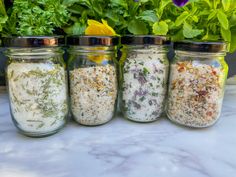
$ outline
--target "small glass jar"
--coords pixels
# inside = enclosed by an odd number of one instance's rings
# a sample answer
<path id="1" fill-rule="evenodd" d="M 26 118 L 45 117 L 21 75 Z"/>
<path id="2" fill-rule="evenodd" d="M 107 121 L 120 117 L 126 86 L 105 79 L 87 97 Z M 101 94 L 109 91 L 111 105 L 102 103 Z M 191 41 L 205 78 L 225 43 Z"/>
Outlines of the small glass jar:
<path id="1" fill-rule="evenodd" d="M 80 124 L 90 126 L 100 125 L 106 123 L 112 119 L 115 114 L 116 107 L 117 91 L 117 76 L 116 67 L 114 62 L 116 55 L 116 46 L 119 41 L 117 37 L 105 36 L 72 36 L 67 38 L 67 42 L 70 47 L 69 50 L 69 55 L 68 68 L 69 72 L 70 92 L 70 97 L 71 111 L 74 119 Z"/>
<path id="2" fill-rule="evenodd" d="M 63 52 L 58 45 L 64 41 L 62 36 L 46 37 L 31 37 L 12 37 L 4 38 L 4 46 L 8 48 L 5 53 L 8 58 L 8 64 L 6 70 L 7 81 L 9 96 L 11 114 L 14 124 L 20 131 L 22 133 L 28 136 L 39 137 L 47 136 L 55 133 L 61 129 L 65 124 L 67 120 L 68 108 L 67 81 L 65 65 L 63 59 Z"/>
<path id="3" fill-rule="evenodd" d="M 167 89 L 167 85 L 169 66 L 167 55 L 170 42 L 167 37 L 161 36 L 148 36 L 125 36 L 120 39 L 123 45 L 123 55 L 127 54 L 127 57 L 121 59 L 120 63 L 121 71 L 120 85 L 121 89 L 121 96 L 120 106 L 123 114 L 125 118 L 135 121 L 140 122 L 151 122 L 156 120 L 160 117 L 164 110 L 165 101 Z"/>
<path id="4" fill-rule="evenodd" d="M 224 59 L 226 52 L 226 44 L 221 42 L 201 42 L 183 41 L 181 42 L 176 42 L 174 45 L 176 55 L 174 60 L 171 64 L 170 78 L 169 83 L 169 93 L 167 107 L 166 111 L 169 118 L 172 121 L 185 126 L 198 128 L 211 126 L 217 121 L 220 115 L 224 93 L 224 87 L 228 71 L 228 67 Z"/>

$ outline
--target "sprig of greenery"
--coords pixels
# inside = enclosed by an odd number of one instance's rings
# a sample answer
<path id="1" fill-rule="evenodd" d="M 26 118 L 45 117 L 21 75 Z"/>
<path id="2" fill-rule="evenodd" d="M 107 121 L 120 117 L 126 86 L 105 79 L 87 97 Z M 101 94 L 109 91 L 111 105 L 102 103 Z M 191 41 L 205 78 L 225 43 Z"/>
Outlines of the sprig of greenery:
<path id="1" fill-rule="evenodd" d="M 14 0 L 14 2 L 13 7 L 11 11 L 9 11 L 10 15 L 9 19 L 5 28 L 5 33 L 7 34 L 24 36 L 22 35 L 49 35 L 53 34 L 55 28 L 60 27 L 66 24 L 69 19 L 69 14 L 66 8 L 61 2 L 60 0 L 39 0 L 35 1 L 27 0 Z"/>

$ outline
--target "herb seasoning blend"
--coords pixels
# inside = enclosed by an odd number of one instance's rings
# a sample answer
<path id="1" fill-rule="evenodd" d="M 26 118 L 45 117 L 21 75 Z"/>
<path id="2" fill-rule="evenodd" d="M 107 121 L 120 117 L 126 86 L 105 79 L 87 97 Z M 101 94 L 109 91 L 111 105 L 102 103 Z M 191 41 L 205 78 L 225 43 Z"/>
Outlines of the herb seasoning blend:
<path id="1" fill-rule="evenodd" d="M 67 41 L 70 47 L 69 51 L 70 57 L 68 63 L 69 71 L 70 93 L 70 97 L 71 111 L 74 118 L 77 122 L 83 125 L 91 126 L 104 124 L 113 118 L 115 111 L 116 106 L 117 90 L 117 79 L 116 68 L 114 64 L 115 54 L 115 47 L 118 43 L 118 37 L 100 36 L 72 36 L 67 38 Z"/>
<path id="2" fill-rule="evenodd" d="M 124 46 L 123 53 L 127 53 L 127 57 L 121 59 L 120 63 L 121 65 L 121 94 L 121 101 L 120 106 L 122 110 L 124 117 L 131 120 L 139 122 L 150 122 L 156 120 L 163 113 L 164 109 L 164 102 L 166 95 L 169 64 L 167 56 L 168 48 L 170 42 L 166 37 L 160 36 L 123 36 L 122 39 L 122 43 Z"/>
<path id="3" fill-rule="evenodd" d="M 218 119 L 220 115 L 224 93 L 224 86 L 228 71 L 228 67 L 224 59 L 226 52 L 226 44 L 219 42 L 194 42 L 184 41 L 175 43 L 174 47 L 176 51 L 176 56 L 171 65 L 168 102 L 167 107 L 167 114 L 170 120 L 185 126 L 194 127 L 205 127 L 213 125 Z"/>
<path id="4" fill-rule="evenodd" d="M 61 129 L 65 125 L 68 111 L 67 96 L 67 83 L 65 67 L 63 60 L 62 51 L 58 46 L 63 38 L 59 37 L 28 37 L 4 38 L 4 45 L 9 49 L 5 52 L 9 60 L 6 71 L 7 75 L 9 95 L 11 114 L 16 127 L 24 134 L 29 136 L 36 137 L 46 136 L 54 133 Z"/>

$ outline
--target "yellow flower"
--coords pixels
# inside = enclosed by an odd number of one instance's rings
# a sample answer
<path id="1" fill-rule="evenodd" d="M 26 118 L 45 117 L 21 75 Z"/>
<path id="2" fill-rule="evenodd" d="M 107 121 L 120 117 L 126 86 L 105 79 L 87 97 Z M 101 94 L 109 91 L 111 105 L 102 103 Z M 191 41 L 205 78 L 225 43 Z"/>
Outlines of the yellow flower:
<path id="1" fill-rule="evenodd" d="M 102 64 L 104 62 L 106 63 L 107 61 L 112 60 L 111 55 L 109 54 L 105 54 L 101 53 L 102 50 L 106 50 L 106 48 L 104 47 L 96 47 L 94 48 L 95 52 L 93 54 L 89 54 L 88 57 L 89 60 L 98 64 Z M 97 50 L 101 50 L 100 52 L 96 52 L 96 50 L 99 51 Z"/>
<path id="2" fill-rule="evenodd" d="M 108 25 L 107 21 L 102 19 L 102 23 L 99 22 L 94 20 L 88 20 L 88 26 L 85 31 L 85 34 L 88 35 L 108 36 L 115 36 L 116 34 L 116 33 L 113 28 L 112 28 Z M 100 53 L 102 50 L 106 50 L 106 47 L 94 47 L 94 53 L 87 56 L 89 60 L 98 64 L 102 64 L 105 60 L 106 61 L 112 60 L 111 56 L 108 54 L 104 54 Z M 100 52 L 96 52 L 96 51 L 100 51 Z"/>
<path id="3" fill-rule="evenodd" d="M 107 21 L 102 19 L 102 23 L 99 22 L 94 20 L 88 20 L 88 26 L 85 31 L 85 34 L 88 35 L 103 35 L 112 36 L 116 35 L 116 33 L 113 28 L 112 28 L 108 25 Z"/>

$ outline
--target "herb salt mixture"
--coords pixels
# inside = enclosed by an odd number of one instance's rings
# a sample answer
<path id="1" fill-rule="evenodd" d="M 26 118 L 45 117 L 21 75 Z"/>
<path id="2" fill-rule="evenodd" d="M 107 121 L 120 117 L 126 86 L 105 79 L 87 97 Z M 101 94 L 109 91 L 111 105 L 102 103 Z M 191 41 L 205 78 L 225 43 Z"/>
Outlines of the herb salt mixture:
<path id="1" fill-rule="evenodd" d="M 103 124 L 111 120 L 114 114 L 115 110 L 116 101 L 117 93 L 117 87 L 116 70 L 114 66 L 107 64 L 109 65 L 80 68 L 74 69 L 70 71 L 70 85 L 71 105 L 72 113 L 76 121 L 81 124 L 86 125 L 98 125 Z"/>
<path id="2" fill-rule="evenodd" d="M 189 60 L 191 61 L 180 61 L 174 64 L 172 64 L 171 69 L 170 79 L 169 94 L 167 110 L 168 117 L 175 122 L 192 127 L 204 127 L 209 126 L 216 122 L 216 121 L 220 115 L 223 97 L 224 91 L 225 70 L 220 67 L 216 67 L 211 65 Z"/>
<path id="3" fill-rule="evenodd" d="M 156 47 L 152 47 L 147 49 L 138 49 L 138 51 L 132 51 L 128 56 L 124 64 L 123 72 L 122 95 L 122 106 L 124 116 L 129 119 L 140 122 L 148 122 L 156 120 L 160 116 L 164 110 L 164 101 L 166 94 L 167 87 L 168 69 L 169 65 L 167 57 L 165 52 L 160 52 Z"/>
<path id="4" fill-rule="evenodd" d="M 65 71 L 63 67 L 57 64 L 39 63 L 23 63 L 13 62 L 8 65 L 7 72 L 9 90 L 11 113 L 16 124 L 18 128 L 27 133 L 37 133 L 42 134 L 55 131 L 61 127 L 65 124 L 68 110 L 67 101 L 67 89 Z"/>

